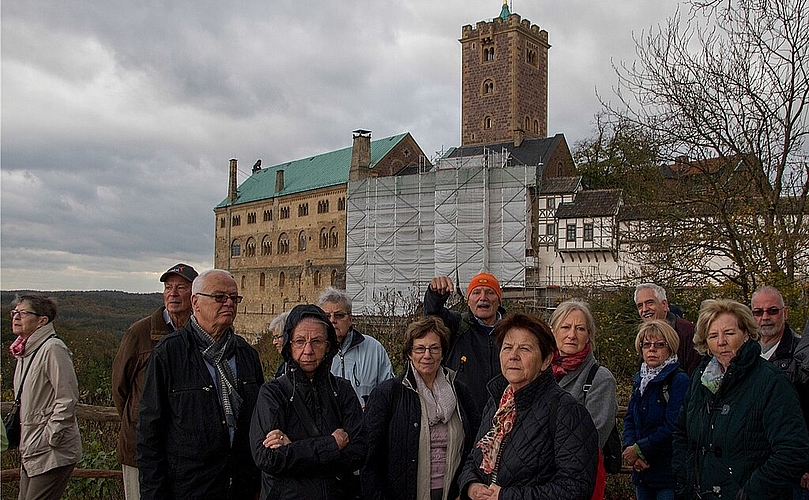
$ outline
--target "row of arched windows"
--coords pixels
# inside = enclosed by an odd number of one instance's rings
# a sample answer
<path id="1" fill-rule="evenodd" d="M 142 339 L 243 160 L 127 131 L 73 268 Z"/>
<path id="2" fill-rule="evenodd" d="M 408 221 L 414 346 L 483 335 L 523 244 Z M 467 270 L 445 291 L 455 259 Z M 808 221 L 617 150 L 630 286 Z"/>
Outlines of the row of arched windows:
<path id="1" fill-rule="evenodd" d="M 324 277 L 320 270 L 315 270 L 313 273 L 313 285 L 316 287 L 325 286 Z M 287 277 L 285 272 L 281 271 L 278 275 L 277 285 L 280 289 L 286 286 Z M 264 271 L 259 274 L 259 287 L 262 291 L 267 285 L 267 275 Z M 330 283 L 327 285 L 334 285 L 337 281 L 337 270 L 332 270 L 330 274 Z M 243 290 L 247 287 L 247 275 L 242 275 L 240 279 L 241 284 L 240 289 Z M 302 274 L 298 274 L 297 277 L 298 282 L 302 280 Z"/>
<path id="2" fill-rule="evenodd" d="M 234 239 L 231 244 L 231 257 L 254 257 L 256 254 L 256 239 L 251 236 L 246 241 L 244 245 L 244 252 L 242 252 L 242 245 L 239 239 Z M 323 249 L 330 248 L 337 248 L 339 244 L 339 235 L 336 226 L 329 228 L 324 227 L 320 230 L 319 243 L 319 248 Z M 281 255 L 290 253 L 290 237 L 285 231 L 277 237 L 276 253 Z M 273 255 L 273 240 L 270 235 L 265 235 L 262 239 L 260 248 L 261 256 Z M 300 252 L 307 250 L 308 236 L 305 230 L 300 230 L 297 236 L 297 250 Z"/>

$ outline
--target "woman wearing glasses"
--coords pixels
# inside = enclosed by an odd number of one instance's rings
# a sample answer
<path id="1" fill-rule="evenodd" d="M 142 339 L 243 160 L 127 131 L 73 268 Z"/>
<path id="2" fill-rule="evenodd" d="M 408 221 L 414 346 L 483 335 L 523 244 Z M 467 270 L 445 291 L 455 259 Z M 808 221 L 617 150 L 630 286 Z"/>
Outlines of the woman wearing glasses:
<path id="1" fill-rule="evenodd" d="M 634 377 L 632 394 L 624 421 L 623 440 L 624 450 L 622 456 L 625 462 L 633 468 L 632 480 L 635 485 L 637 500 L 674 500 L 674 479 L 671 467 L 672 451 L 672 433 L 690 380 L 681 368 L 678 359 L 679 336 L 665 320 L 652 320 L 641 324 L 635 340 L 635 348 L 643 360 L 639 371 Z"/>
<path id="2" fill-rule="evenodd" d="M 11 320 L 12 330 L 17 336 L 10 349 L 17 362 L 14 377 L 14 396 L 20 395 L 21 404 L 20 409 L 21 434 L 19 448 L 21 458 L 19 499 L 59 499 L 64 491 L 72 471 L 82 454 L 79 430 L 75 414 L 75 407 L 79 397 L 78 386 L 72 360 L 72 354 L 63 341 L 56 336 L 52 322 L 57 313 L 57 306 L 53 300 L 42 295 L 19 295 L 12 303 Z"/>
<path id="3" fill-rule="evenodd" d="M 287 366 L 286 375 L 265 383 L 259 393 L 251 424 L 250 436 L 253 459 L 262 472 L 261 499 L 342 500 L 360 498 L 359 481 L 354 472 L 359 470 L 364 460 L 366 447 L 362 432 L 362 415 L 359 402 L 349 381 L 331 375 L 330 367 L 337 350 L 337 340 L 335 329 L 321 308 L 313 305 L 298 305 L 290 311 L 285 323 L 282 354 Z"/>
<path id="4" fill-rule="evenodd" d="M 674 432 L 672 466 L 675 476 L 675 489 L 678 499 L 711 499 L 715 498 L 752 499 L 792 499 L 792 487 L 809 467 L 809 437 L 796 393 L 789 381 L 774 365 L 760 356 L 758 327 L 749 308 L 732 299 L 703 300 L 696 326 L 694 342 L 699 353 L 708 355 L 692 376 Z"/>
<path id="5" fill-rule="evenodd" d="M 406 364 L 405 373 L 382 383 L 373 390 L 365 410 L 363 426 L 369 445 L 369 452 L 362 474 L 363 497 L 369 499 L 394 499 L 443 500 L 458 498 L 458 491 L 455 476 L 471 448 L 478 425 L 473 399 L 466 386 L 455 380 L 455 372 L 440 365 L 444 354 L 448 348 L 449 330 L 438 317 L 428 316 L 411 323 L 406 330 L 403 354 Z"/>

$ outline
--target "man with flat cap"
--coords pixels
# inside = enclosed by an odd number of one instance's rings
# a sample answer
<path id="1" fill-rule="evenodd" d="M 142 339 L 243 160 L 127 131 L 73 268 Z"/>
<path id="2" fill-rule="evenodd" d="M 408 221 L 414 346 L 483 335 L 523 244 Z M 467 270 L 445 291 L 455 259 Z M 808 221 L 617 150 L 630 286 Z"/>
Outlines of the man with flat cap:
<path id="1" fill-rule="evenodd" d="M 124 334 L 112 367 L 112 394 L 115 405 L 121 419 L 118 442 L 116 451 L 118 460 L 122 464 L 124 489 L 126 500 L 140 499 L 139 475 L 135 458 L 135 432 L 137 423 L 138 409 L 146 367 L 153 348 L 164 336 L 183 326 L 188 320 L 191 314 L 191 297 L 192 283 L 198 274 L 193 267 L 179 262 L 161 275 L 160 280 L 164 285 L 163 296 L 164 305 L 152 314 L 137 321 Z"/>
<path id="2" fill-rule="evenodd" d="M 483 272 L 473 276 L 467 288 L 466 303 L 468 307 L 463 313 L 452 311 L 444 307 L 451 293 L 455 288 L 451 278 L 447 276 L 433 277 L 425 295 L 423 309 L 424 315 L 439 315 L 450 332 L 449 351 L 442 361 L 443 365 L 457 372 L 456 378 L 466 384 L 470 388 L 480 417 L 488 399 L 486 385 L 492 378 L 501 373 L 499 355 L 493 332 L 495 325 L 507 312 L 501 307 L 502 293 L 498 280 L 491 274 Z"/>

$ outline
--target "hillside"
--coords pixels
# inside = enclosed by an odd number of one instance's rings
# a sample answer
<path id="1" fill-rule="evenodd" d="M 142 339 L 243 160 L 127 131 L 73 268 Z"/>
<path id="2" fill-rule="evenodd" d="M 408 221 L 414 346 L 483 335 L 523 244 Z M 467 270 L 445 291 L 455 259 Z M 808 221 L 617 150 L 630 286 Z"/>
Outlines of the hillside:
<path id="1" fill-rule="evenodd" d="M 56 298 L 60 310 L 54 323 L 57 333 L 73 352 L 75 365 L 84 403 L 110 405 L 110 370 L 121 336 L 132 322 L 151 313 L 162 304 L 162 293 L 138 294 L 115 291 L 57 291 L 53 292 L 37 292 Z M 3 400 L 10 400 L 14 360 L 8 353 L 8 348 L 15 337 L 11 331 L 9 313 L 13 297 L 28 291 L 0 291 L 2 317 L 2 376 L 0 380 Z"/>

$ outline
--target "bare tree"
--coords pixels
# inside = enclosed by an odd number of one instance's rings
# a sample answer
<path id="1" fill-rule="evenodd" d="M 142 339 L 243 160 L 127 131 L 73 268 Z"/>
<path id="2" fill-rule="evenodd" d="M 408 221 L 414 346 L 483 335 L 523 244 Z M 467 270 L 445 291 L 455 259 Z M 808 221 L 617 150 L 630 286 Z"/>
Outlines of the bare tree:
<path id="1" fill-rule="evenodd" d="M 646 200 L 645 215 L 655 214 L 654 221 L 644 226 L 634 247 L 648 274 L 664 281 L 734 283 L 746 297 L 761 283 L 784 284 L 806 279 L 809 236 L 806 226 L 809 159 L 806 142 L 809 126 L 809 14 L 806 0 L 695 0 L 687 3 L 688 15 L 675 14 L 666 24 L 636 38 L 637 62 L 618 66 L 617 103 L 603 103 L 609 117 L 636 129 L 659 149 L 661 163 L 669 165 L 664 189 L 654 191 L 655 198 Z"/>

